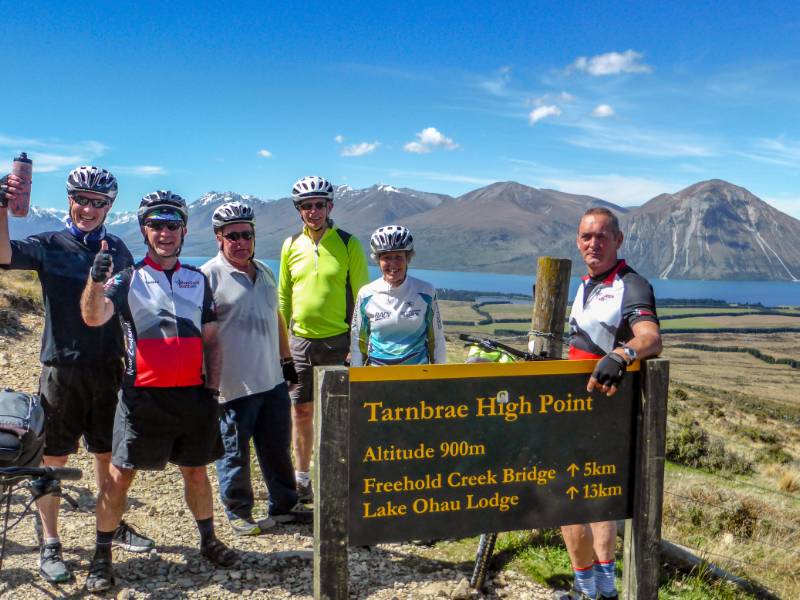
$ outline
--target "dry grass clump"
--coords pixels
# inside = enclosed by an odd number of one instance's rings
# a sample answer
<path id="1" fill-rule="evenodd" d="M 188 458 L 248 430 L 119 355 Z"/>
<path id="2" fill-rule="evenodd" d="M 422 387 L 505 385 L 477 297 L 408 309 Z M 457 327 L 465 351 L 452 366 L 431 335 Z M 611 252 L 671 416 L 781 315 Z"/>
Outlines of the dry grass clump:
<path id="1" fill-rule="evenodd" d="M 11 309 L 23 312 L 39 312 L 43 310 L 40 285 L 36 272 L 30 271 L 0 271 L 0 308 Z"/>
<path id="2" fill-rule="evenodd" d="M 782 491 L 792 493 L 800 491 L 800 474 L 789 470 L 783 470 L 778 480 L 778 488 Z"/>

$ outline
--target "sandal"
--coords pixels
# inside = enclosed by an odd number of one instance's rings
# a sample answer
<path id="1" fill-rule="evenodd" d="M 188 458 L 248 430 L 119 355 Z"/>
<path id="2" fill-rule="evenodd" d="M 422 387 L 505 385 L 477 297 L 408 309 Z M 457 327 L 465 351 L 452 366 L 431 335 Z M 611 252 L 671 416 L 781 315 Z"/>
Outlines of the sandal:
<path id="1" fill-rule="evenodd" d="M 239 559 L 238 554 L 234 551 L 228 548 L 223 542 L 216 538 L 212 538 L 209 542 L 201 546 L 201 555 L 214 564 L 221 567 L 232 567 Z"/>
<path id="2" fill-rule="evenodd" d="M 106 591 L 115 585 L 115 579 L 112 566 L 112 562 L 110 558 L 94 558 L 90 563 L 88 576 L 85 585 L 87 590 L 92 593 Z"/>

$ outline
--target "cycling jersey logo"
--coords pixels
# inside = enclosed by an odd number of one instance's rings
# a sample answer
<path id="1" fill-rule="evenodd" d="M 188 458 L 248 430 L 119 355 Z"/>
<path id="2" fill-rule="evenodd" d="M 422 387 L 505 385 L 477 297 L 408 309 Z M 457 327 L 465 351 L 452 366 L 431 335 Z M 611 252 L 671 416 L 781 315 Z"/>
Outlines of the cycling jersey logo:
<path id="1" fill-rule="evenodd" d="M 374 316 L 373 317 L 373 321 L 378 321 L 386 319 L 390 317 L 390 312 L 386 311 L 382 311 L 384 312 L 376 312 Z"/>
<path id="2" fill-rule="evenodd" d="M 179 288 L 186 289 L 193 289 L 199 286 L 200 281 L 196 279 L 192 280 L 188 280 L 177 279 L 177 283 Z"/>

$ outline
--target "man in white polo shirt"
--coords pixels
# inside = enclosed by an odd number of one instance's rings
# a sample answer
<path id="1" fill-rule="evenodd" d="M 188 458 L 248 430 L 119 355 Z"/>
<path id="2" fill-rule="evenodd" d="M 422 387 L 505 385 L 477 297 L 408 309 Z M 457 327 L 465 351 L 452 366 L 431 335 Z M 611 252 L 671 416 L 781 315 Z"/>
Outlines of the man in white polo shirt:
<path id="1" fill-rule="evenodd" d="M 270 268 L 254 259 L 255 237 L 255 216 L 251 207 L 241 202 L 228 202 L 218 207 L 213 214 L 212 222 L 220 250 L 219 254 L 201 267 L 211 286 L 218 315 L 219 339 L 223 356 L 223 363 L 220 388 L 222 405 L 221 433 L 226 454 L 216 462 L 221 499 L 232 528 L 238 535 L 257 535 L 276 522 L 311 522 L 311 512 L 298 503 L 290 446 L 292 426 L 287 382 L 297 384 L 297 376 L 289 349 L 286 325 L 278 307 L 276 281 Z M 257 522 L 253 519 L 254 497 L 250 474 L 250 445 L 251 439 L 269 494 L 268 517 Z"/>

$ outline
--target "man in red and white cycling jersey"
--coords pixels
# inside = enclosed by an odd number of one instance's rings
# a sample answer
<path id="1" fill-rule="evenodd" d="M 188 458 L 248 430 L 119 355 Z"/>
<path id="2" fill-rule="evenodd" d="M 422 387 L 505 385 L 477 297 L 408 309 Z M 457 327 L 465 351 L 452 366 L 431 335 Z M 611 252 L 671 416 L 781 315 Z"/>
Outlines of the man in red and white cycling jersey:
<path id="1" fill-rule="evenodd" d="M 126 344 L 124 381 L 115 416 L 110 476 L 98 495 L 96 549 L 85 587 L 91 592 L 103 591 L 114 585 L 110 542 L 126 504 L 127 492 L 138 469 L 161 470 L 169 462 L 178 466 L 183 476 L 186 501 L 196 521 L 201 539 L 201 554 L 215 564 L 227 567 L 237 562 L 237 555 L 216 538 L 214 531 L 212 491 L 205 466 L 222 455 L 217 401 L 221 363 L 213 298 L 208 281 L 200 270 L 181 264 L 178 258 L 186 232 L 188 210 L 184 199 L 170 191 L 158 191 L 143 197 L 137 214 L 147 248 L 145 259 L 108 279 L 112 271 L 112 257 L 101 250 L 96 257 L 81 302 L 83 320 L 90 326 L 101 326 L 117 314 L 121 320 Z"/>
<path id="2" fill-rule="evenodd" d="M 577 246 L 588 270 L 577 292 L 570 315 L 570 336 L 569 359 L 599 359 L 587 385 L 587 392 L 597 391 L 611 397 L 615 393 L 628 365 L 635 360 L 651 357 L 660 353 L 662 346 L 653 290 L 649 282 L 616 256 L 624 238 L 617 217 L 607 208 L 595 207 L 586 211 L 580 222 L 577 237 Z M 556 593 L 558 600 L 576 599 L 618 598 L 615 583 L 615 560 L 616 522 L 611 521 L 562 526 L 562 534 L 573 566 L 575 577 L 571 591 Z"/>

